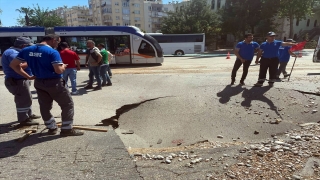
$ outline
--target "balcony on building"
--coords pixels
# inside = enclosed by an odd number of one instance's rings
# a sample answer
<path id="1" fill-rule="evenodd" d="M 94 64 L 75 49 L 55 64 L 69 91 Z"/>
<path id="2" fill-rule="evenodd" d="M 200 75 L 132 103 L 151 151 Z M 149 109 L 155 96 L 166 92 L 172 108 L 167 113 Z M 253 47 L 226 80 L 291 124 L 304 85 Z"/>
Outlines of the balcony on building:
<path id="1" fill-rule="evenodd" d="M 101 11 L 103 15 L 110 14 L 112 14 L 112 8 L 111 7 L 109 8 L 103 8 Z"/>
<path id="2" fill-rule="evenodd" d="M 112 4 L 112 0 L 101 0 L 101 5 L 100 3 L 101 7 L 104 7 L 109 5 L 110 7 Z"/>
<path id="3" fill-rule="evenodd" d="M 151 9 L 149 10 L 153 11 L 162 12 L 163 10 L 162 11 L 163 5 L 164 4 L 151 4 Z"/>
<path id="4" fill-rule="evenodd" d="M 112 22 L 104 22 L 103 25 L 108 26 L 112 26 Z"/>
<path id="5" fill-rule="evenodd" d="M 123 23 L 126 24 L 131 24 L 130 21 L 131 20 L 123 20 Z"/>
<path id="6" fill-rule="evenodd" d="M 153 12 L 151 15 L 151 17 L 159 17 L 159 18 L 163 17 L 163 13 L 161 12 Z"/>
<path id="7" fill-rule="evenodd" d="M 87 20 L 84 18 L 78 18 L 78 21 L 82 22 L 86 22 Z"/>

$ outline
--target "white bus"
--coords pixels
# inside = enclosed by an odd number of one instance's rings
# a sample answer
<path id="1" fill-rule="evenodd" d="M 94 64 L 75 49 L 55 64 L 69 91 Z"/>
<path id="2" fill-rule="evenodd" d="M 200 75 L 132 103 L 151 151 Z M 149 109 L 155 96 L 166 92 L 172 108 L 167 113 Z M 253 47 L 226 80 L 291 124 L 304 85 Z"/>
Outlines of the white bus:
<path id="1" fill-rule="evenodd" d="M 201 53 L 205 51 L 205 35 L 204 33 L 196 34 L 172 34 L 152 33 L 146 33 L 148 34 L 156 39 L 159 43 L 165 55 L 176 55 L 180 56 L 186 54 L 188 54 Z"/>
<path id="2" fill-rule="evenodd" d="M 157 63 L 155 64 L 163 63 L 164 60 L 162 51 L 160 46 L 158 42 L 148 34 L 143 33 L 140 29 L 133 26 L 85 26 L 81 27 L 54 27 L 55 34 L 59 35 L 61 39 L 61 42 L 67 42 L 72 50 L 76 52 L 80 56 L 80 60 L 81 64 L 85 64 L 85 59 L 87 50 L 86 43 L 87 40 L 92 40 L 95 42 L 96 46 L 100 43 L 105 44 L 106 49 L 116 56 L 115 57 L 111 64 L 134 64 Z"/>
<path id="3" fill-rule="evenodd" d="M 45 35 L 45 29 L 42 27 L 0 27 L 0 66 L 2 66 L 1 64 L 1 60 L 2 54 L 5 50 L 13 46 L 15 39 L 20 36 L 28 37 L 33 40 L 34 43 L 36 43 L 40 41 L 41 40 L 40 38 Z"/>
<path id="4" fill-rule="evenodd" d="M 320 36 L 316 47 L 314 53 L 313 58 L 313 62 L 316 63 L 320 63 Z"/>

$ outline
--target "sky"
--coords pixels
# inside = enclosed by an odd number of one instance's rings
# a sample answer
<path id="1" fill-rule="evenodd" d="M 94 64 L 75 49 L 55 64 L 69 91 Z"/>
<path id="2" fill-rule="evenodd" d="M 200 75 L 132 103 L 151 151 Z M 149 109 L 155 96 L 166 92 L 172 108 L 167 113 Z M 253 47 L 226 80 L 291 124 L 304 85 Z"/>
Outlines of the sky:
<path id="1" fill-rule="evenodd" d="M 46 8 L 53 9 L 57 8 L 58 7 L 62 7 L 65 5 L 69 7 L 81 5 L 79 6 L 88 6 L 88 0 L 0 0 L 0 7 L 3 11 L 1 15 L 0 13 L 0 18 L 3 27 L 8 26 L 13 26 L 17 25 L 17 20 L 15 19 L 19 18 L 19 15 L 23 17 L 25 16 L 16 11 L 16 9 L 20 9 L 22 7 L 33 7 L 33 5 L 39 4 L 40 7 L 46 9 Z M 172 0 L 163 0 L 163 4 L 167 4 L 169 1 L 171 2 Z"/>

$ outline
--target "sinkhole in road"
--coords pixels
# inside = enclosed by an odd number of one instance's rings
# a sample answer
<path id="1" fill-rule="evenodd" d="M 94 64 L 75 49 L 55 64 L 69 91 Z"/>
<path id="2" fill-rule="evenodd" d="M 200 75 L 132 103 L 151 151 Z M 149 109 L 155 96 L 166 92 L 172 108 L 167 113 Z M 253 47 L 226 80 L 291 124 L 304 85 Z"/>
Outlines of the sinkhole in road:
<path id="1" fill-rule="evenodd" d="M 136 148 L 153 148 L 176 147 L 180 145 L 189 145 L 196 142 L 206 140 L 224 142 L 230 142 L 237 138 L 241 138 L 241 141 L 251 141 L 264 139 L 270 137 L 270 134 L 278 134 L 286 131 L 295 128 L 298 123 L 307 122 L 317 122 L 318 120 L 316 113 L 311 113 L 312 109 L 308 108 L 310 113 L 304 113 L 304 105 L 309 104 L 313 101 L 317 102 L 317 100 L 309 99 L 316 94 L 307 95 L 313 92 L 301 92 L 294 90 L 271 88 L 267 90 L 262 88 L 253 88 L 241 91 L 240 93 L 234 93 L 235 87 L 228 87 L 221 91 L 213 91 L 214 94 L 210 93 L 197 93 L 193 95 L 187 94 L 180 94 L 176 96 L 169 96 L 157 97 L 130 104 L 125 104 L 115 110 L 115 115 L 102 120 L 97 126 L 112 126 L 127 147 Z M 227 102 L 221 101 L 221 98 L 228 98 Z M 279 123 L 273 123 L 276 119 L 280 119 Z M 217 137 L 223 134 L 223 139 Z M 254 134 L 255 131 L 261 132 L 258 134 Z"/>
<path id="2" fill-rule="evenodd" d="M 142 104 L 146 103 L 147 102 L 153 101 L 164 98 L 173 97 L 175 96 L 162 96 L 164 97 L 159 97 L 145 100 L 137 103 L 127 104 L 122 106 L 116 110 L 116 115 L 113 116 L 109 118 L 105 119 L 100 122 L 103 124 L 99 124 L 96 126 L 108 126 L 110 125 L 115 129 L 119 127 L 118 119 L 119 119 L 121 115 L 129 111 L 138 107 Z"/>

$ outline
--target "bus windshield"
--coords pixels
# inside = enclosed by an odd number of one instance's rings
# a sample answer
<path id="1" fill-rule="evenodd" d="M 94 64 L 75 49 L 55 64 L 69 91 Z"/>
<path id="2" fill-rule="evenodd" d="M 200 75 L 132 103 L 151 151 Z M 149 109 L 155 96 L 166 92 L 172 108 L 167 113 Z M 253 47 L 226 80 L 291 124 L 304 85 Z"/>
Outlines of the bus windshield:
<path id="1" fill-rule="evenodd" d="M 146 35 L 145 33 L 144 38 L 149 41 L 155 46 L 157 54 L 158 54 L 158 57 L 163 57 L 163 52 L 161 47 L 157 41 L 156 39 L 151 36 L 147 34 Z"/>

